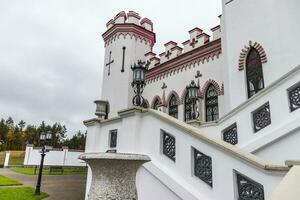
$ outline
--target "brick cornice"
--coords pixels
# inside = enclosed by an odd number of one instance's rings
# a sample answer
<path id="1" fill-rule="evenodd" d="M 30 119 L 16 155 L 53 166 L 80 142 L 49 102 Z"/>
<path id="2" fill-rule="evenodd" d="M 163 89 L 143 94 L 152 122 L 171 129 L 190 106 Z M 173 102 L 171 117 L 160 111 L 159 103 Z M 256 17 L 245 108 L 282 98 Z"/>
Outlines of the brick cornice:
<path id="1" fill-rule="evenodd" d="M 119 33 L 123 33 L 125 36 L 127 33 L 131 33 L 139 36 L 150 41 L 151 42 L 151 46 L 153 46 L 156 41 L 156 37 L 154 32 L 148 30 L 142 27 L 132 23 L 127 23 L 123 24 L 115 24 L 109 29 L 104 33 L 102 35 L 103 39 L 106 45 L 113 37 Z"/>
<path id="2" fill-rule="evenodd" d="M 180 55 L 179 56 L 164 63 L 160 64 L 146 72 L 146 81 L 151 82 L 151 81 L 166 75 L 174 73 L 175 73 L 176 70 L 178 72 L 184 68 L 191 67 L 191 65 L 195 65 L 197 63 L 199 64 L 200 62 L 204 63 L 205 60 L 209 62 L 209 59 L 214 59 L 215 55 L 218 58 L 220 53 L 221 55 L 221 39 L 216 39 L 218 40 L 215 40 L 188 52 Z"/>

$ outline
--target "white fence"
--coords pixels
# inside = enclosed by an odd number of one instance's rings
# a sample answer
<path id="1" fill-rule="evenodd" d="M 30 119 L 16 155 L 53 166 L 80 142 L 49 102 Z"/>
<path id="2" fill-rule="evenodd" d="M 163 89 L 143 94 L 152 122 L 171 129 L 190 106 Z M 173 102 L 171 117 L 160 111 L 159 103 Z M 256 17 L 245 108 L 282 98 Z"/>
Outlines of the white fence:
<path id="1" fill-rule="evenodd" d="M 85 151 L 79 150 L 75 150 L 69 149 L 66 147 L 61 148 L 63 149 L 53 149 L 46 153 L 46 155 L 44 161 L 44 165 L 49 166 L 86 166 L 86 163 L 78 158 L 80 154 L 81 154 Z M 33 147 L 33 145 L 27 145 L 24 160 L 24 166 L 33 166 L 40 165 L 41 156 L 40 153 L 41 148 L 39 147 Z"/>

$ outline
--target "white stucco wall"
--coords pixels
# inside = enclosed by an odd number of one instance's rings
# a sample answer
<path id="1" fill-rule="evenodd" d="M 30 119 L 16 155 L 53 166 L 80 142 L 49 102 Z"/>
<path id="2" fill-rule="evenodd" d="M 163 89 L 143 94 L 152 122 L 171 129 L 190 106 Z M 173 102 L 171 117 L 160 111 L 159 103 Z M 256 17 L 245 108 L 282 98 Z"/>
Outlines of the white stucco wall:
<path id="1" fill-rule="evenodd" d="M 250 40 L 261 44 L 267 55 L 268 62 L 263 64 L 263 70 L 265 86 L 267 86 L 280 77 L 285 73 L 300 63 L 300 56 L 299 58 L 300 48 L 299 44 L 300 38 L 300 28 L 299 23 L 300 15 L 299 11 L 300 3 L 298 0 L 276 1 L 272 0 L 253 0 L 249 1 L 241 0 L 234 0 L 227 4 L 228 0 L 223 0 L 223 15 L 224 23 L 222 27 L 223 34 L 222 39 L 224 42 L 222 48 L 223 55 L 226 59 L 227 75 L 229 80 L 229 84 L 226 91 L 230 93 L 230 109 L 234 108 L 247 99 L 247 92 L 245 78 L 245 70 L 239 72 L 238 67 L 239 55 L 244 47 L 244 45 L 248 45 Z"/>
<path id="2" fill-rule="evenodd" d="M 178 128 L 171 123 L 166 122 L 149 113 L 142 114 L 140 113 L 135 113 L 110 122 L 92 125 L 88 130 L 96 130 L 91 127 L 98 127 L 96 137 L 88 138 L 98 144 L 85 152 L 104 152 L 108 150 L 109 130 L 118 129 L 117 151 L 127 153 L 137 153 L 146 154 L 151 157 L 151 163 L 143 166 L 154 176 L 150 178 L 154 181 L 158 183 L 152 187 L 162 187 L 159 191 L 165 191 L 165 186 L 169 189 L 160 194 L 163 199 L 164 195 L 169 196 L 171 191 L 182 199 L 233 199 L 235 194 L 234 170 L 243 174 L 264 185 L 265 196 L 268 197 L 282 178 L 285 173 L 269 173 L 258 168 L 225 151 L 214 146 Z M 213 189 L 198 178 L 193 175 L 192 168 L 192 147 L 207 155 L 212 156 L 213 168 Z M 161 129 L 173 135 L 176 139 L 176 161 L 174 162 L 162 154 L 161 137 Z M 143 174 L 147 177 L 142 177 L 143 173 L 139 173 L 139 185 L 138 189 L 142 196 L 149 192 L 148 188 L 144 189 L 142 181 L 150 179 L 149 174 Z M 162 182 L 164 186 L 159 186 Z M 166 118 L 172 118 L 166 115 Z"/>
<path id="3" fill-rule="evenodd" d="M 79 155 L 83 153 L 83 151 L 74 151 L 66 149 L 63 149 L 59 150 L 50 150 L 50 151 L 46 153 L 46 155 L 44 159 L 44 165 L 61 166 L 86 166 L 86 163 L 78 158 Z M 27 146 L 26 148 L 24 160 L 24 166 L 35 166 L 40 165 L 41 157 L 40 152 L 41 148 L 34 148 L 31 146 Z"/>

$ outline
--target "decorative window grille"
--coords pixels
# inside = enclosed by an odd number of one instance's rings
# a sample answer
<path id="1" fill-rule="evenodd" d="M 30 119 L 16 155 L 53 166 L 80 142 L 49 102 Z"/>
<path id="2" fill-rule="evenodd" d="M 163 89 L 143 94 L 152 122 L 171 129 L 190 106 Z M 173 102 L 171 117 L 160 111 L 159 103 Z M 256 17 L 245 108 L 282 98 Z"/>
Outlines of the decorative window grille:
<path id="1" fill-rule="evenodd" d="M 295 111 L 296 109 L 300 108 L 300 82 L 297 83 L 297 84 L 289 89 L 288 90 L 288 95 L 289 99 L 290 107 L 291 112 Z"/>
<path id="2" fill-rule="evenodd" d="M 184 120 L 187 121 L 191 120 L 192 118 L 192 101 L 190 101 L 188 97 L 188 92 L 185 97 L 184 112 Z"/>
<path id="3" fill-rule="evenodd" d="M 169 103 L 169 115 L 174 117 L 177 118 L 178 118 L 178 107 L 177 100 L 175 96 L 176 95 L 172 95 L 172 96 Z"/>
<path id="4" fill-rule="evenodd" d="M 159 99 L 156 99 L 154 103 L 153 109 L 158 110 L 159 105 L 160 107 L 160 103 Z"/>
<path id="5" fill-rule="evenodd" d="M 109 141 L 110 148 L 116 148 L 117 144 L 117 129 L 113 130 L 111 130 L 109 136 L 109 137 L 110 143 Z"/>
<path id="6" fill-rule="evenodd" d="M 269 103 L 266 103 L 263 105 L 255 111 L 253 113 L 253 118 L 254 132 L 257 132 L 269 125 L 271 124 L 271 120 L 270 109 Z"/>
<path id="7" fill-rule="evenodd" d="M 218 95 L 216 90 L 214 86 L 212 84 L 207 88 L 205 97 L 206 113 L 206 121 L 212 121 L 217 120 L 219 116 L 218 109 Z"/>
<path id="8" fill-rule="evenodd" d="M 163 147 L 163 154 L 170 158 L 171 160 L 175 161 L 176 152 L 175 147 L 175 137 L 163 131 L 162 131 Z"/>
<path id="9" fill-rule="evenodd" d="M 238 173 L 236 174 L 237 182 L 238 196 L 238 200 L 264 200 L 264 189 L 263 185 L 252 180 Z"/>
<path id="10" fill-rule="evenodd" d="M 233 145 L 235 145 L 239 142 L 238 141 L 237 126 L 235 122 L 234 124 L 233 124 L 224 130 L 222 131 L 223 135 L 223 139 L 224 141 L 229 143 Z"/>
<path id="11" fill-rule="evenodd" d="M 195 149 L 194 150 L 194 175 L 196 176 L 206 183 L 212 187 L 212 161 L 211 157 L 206 155 Z"/>
<path id="12" fill-rule="evenodd" d="M 252 97 L 252 96 L 264 88 L 264 80 L 263 75 L 262 64 L 260 56 L 258 52 L 255 48 L 251 48 L 251 49 L 248 54 L 246 61 L 246 70 L 247 84 L 248 94 L 248 98 Z"/>

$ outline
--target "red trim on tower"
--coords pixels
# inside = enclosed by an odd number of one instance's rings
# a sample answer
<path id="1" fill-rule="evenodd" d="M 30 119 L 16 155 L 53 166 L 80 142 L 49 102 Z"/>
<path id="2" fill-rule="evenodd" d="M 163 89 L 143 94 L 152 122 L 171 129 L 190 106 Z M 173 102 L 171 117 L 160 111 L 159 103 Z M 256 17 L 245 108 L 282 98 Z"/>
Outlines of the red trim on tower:
<path id="1" fill-rule="evenodd" d="M 125 37 L 128 34 L 139 35 L 137 36 L 144 38 L 142 39 L 147 39 L 151 41 L 151 46 L 153 46 L 156 41 L 156 37 L 154 32 L 148 30 L 138 25 L 131 23 L 127 23 L 123 24 L 114 24 L 114 26 L 113 26 L 104 33 L 103 32 L 102 36 L 106 44 L 113 36 L 114 36 L 118 33 L 122 33 Z"/>
<path id="2" fill-rule="evenodd" d="M 127 17 L 134 17 L 139 20 L 141 19 L 141 18 L 138 13 L 137 13 L 133 11 L 130 11 L 127 13 Z"/>
<path id="3" fill-rule="evenodd" d="M 173 50 L 177 49 L 181 51 L 184 49 L 178 46 L 174 46 L 176 47 L 172 47 L 171 50 L 171 51 L 175 51 Z"/>
<path id="4" fill-rule="evenodd" d="M 159 65 L 157 67 L 150 69 L 146 72 L 146 80 L 158 80 L 159 78 L 164 76 L 170 73 L 178 72 L 188 68 L 188 67 L 192 65 L 195 66 L 196 63 L 198 63 L 208 61 L 216 56 L 218 58 L 219 58 L 219 54 L 221 54 L 221 40 L 220 38 L 205 44 L 190 51 L 180 55 Z"/>
<path id="5" fill-rule="evenodd" d="M 212 28 L 211 27 L 211 31 L 215 31 L 221 28 L 220 25 L 218 25 Z"/>
<path id="6" fill-rule="evenodd" d="M 142 25 L 145 23 L 149 23 L 147 24 L 153 25 L 153 23 L 150 19 L 146 18 L 143 18 L 140 22 L 141 26 Z"/>
<path id="7" fill-rule="evenodd" d="M 191 33 L 197 31 L 201 32 L 202 34 L 203 30 L 197 27 L 194 28 L 187 32 Z"/>
<path id="8" fill-rule="evenodd" d="M 149 52 L 145 54 L 145 56 L 152 55 L 152 56 L 156 56 L 156 54 L 152 52 Z"/>
<path id="9" fill-rule="evenodd" d="M 254 42 L 254 44 L 250 39 L 248 46 L 244 46 L 244 47 L 241 51 L 240 55 L 239 56 L 238 64 L 238 68 L 240 71 L 244 69 L 247 56 L 251 48 L 255 48 L 258 52 L 260 56 L 261 60 L 262 63 L 266 63 L 268 61 L 266 53 L 264 49 L 258 42 Z"/>
<path id="10" fill-rule="evenodd" d="M 181 44 L 186 45 L 190 43 L 190 40 L 187 40 L 185 41 Z"/>
<path id="11" fill-rule="evenodd" d="M 176 46 L 177 44 L 177 43 L 173 41 L 170 41 L 166 43 L 165 42 L 164 46 L 168 46 L 168 45 L 172 44 Z"/>
<path id="12" fill-rule="evenodd" d="M 118 13 L 114 18 L 115 21 L 118 17 L 125 17 L 125 21 L 126 19 L 126 15 L 125 11 L 122 11 Z"/>

